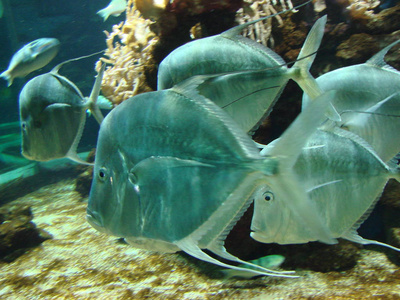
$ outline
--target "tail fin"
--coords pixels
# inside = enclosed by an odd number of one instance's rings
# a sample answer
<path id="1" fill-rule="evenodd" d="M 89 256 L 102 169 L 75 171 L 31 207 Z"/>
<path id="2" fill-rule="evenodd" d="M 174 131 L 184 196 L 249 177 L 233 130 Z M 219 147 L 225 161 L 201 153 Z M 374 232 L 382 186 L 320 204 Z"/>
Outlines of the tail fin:
<path id="1" fill-rule="evenodd" d="M 322 242 L 331 244 L 335 242 L 327 226 L 318 214 L 314 205 L 309 199 L 305 190 L 300 184 L 293 170 L 293 168 L 304 146 L 309 138 L 317 129 L 325 117 L 324 114 L 326 108 L 335 95 L 335 91 L 329 91 L 316 98 L 297 118 L 285 132 L 279 140 L 277 140 L 274 146 L 268 149 L 266 155 L 274 157 L 278 160 L 278 172 L 269 178 L 271 187 L 273 188 L 279 199 L 283 202 L 284 206 L 291 210 L 294 216 L 298 218 L 301 223 L 305 224 L 313 236 L 318 240 Z"/>
<path id="2" fill-rule="evenodd" d="M 108 7 L 105 8 L 100 10 L 95 14 L 97 14 L 101 17 L 103 18 L 103 22 L 105 22 L 108 18 L 110 15 L 110 13 Z"/>
<path id="3" fill-rule="evenodd" d="M 4 70 L 4 72 L 0 74 L 0 78 L 4 78 L 8 83 L 8 85 L 6 86 L 10 87 L 12 85 L 13 81 L 14 78 L 12 77 L 11 76 L 8 71 L 7 69 L 5 72 Z"/>
<path id="4" fill-rule="evenodd" d="M 299 54 L 298 58 L 295 63 L 291 69 L 292 74 L 292 79 L 296 81 L 306 94 L 312 99 L 316 98 L 322 93 L 314 78 L 312 76 L 309 71 L 312 64 L 315 58 L 316 54 L 321 42 L 324 32 L 325 25 L 327 20 L 327 16 L 326 15 L 317 20 L 317 21 L 312 28 L 309 33 Z"/>

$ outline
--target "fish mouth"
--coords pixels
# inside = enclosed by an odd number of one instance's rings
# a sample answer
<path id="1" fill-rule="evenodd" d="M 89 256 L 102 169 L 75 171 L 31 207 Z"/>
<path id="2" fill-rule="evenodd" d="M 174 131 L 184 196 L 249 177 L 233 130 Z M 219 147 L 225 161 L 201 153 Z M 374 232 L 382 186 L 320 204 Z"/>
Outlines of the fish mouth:
<path id="1" fill-rule="evenodd" d="M 26 159 L 30 160 L 34 160 L 32 156 L 26 151 L 22 151 L 21 153 L 23 157 L 24 156 Z"/>
<path id="2" fill-rule="evenodd" d="M 106 231 L 103 224 L 101 224 L 100 220 L 99 222 L 99 218 L 96 218 L 97 213 L 94 213 L 90 211 L 87 211 L 86 218 L 87 222 L 94 228 L 98 231 L 101 232 L 106 232 Z"/>

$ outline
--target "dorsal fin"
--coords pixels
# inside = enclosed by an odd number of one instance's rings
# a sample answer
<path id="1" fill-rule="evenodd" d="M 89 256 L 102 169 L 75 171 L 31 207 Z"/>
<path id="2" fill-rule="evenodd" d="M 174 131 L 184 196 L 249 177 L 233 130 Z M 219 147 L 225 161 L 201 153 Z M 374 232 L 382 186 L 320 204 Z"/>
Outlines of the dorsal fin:
<path id="1" fill-rule="evenodd" d="M 384 48 L 377 53 L 371 58 L 366 62 L 366 64 L 377 67 L 382 68 L 384 68 L 393 71 L 398 72 L 397 70 L 387 64 L 384 60 L 384 58 L 388 51 L 394 46 L 400 42 L 400 40 L 397 40 Z"/>
<path id="2" fill-rule="evenodd" d="M 264 20 L 271 18 L 290 11 L 296 10 L 301 7 L 306 5 L 312 1 L 310 0 L 306 1 L 306 2 L 294 7 L 268 16 L 239 25 L 227 30 L 220 34 L 223 36 L 229 38 L 240 34 L 242 30 L 251 25 Z"/>

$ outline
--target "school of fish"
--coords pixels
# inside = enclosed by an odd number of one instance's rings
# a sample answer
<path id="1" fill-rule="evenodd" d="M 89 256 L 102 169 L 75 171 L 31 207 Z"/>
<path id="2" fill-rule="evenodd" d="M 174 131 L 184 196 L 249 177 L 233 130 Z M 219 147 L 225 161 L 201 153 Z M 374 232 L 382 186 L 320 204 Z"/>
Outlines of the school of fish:
<path id="1" fill-rule="evenodd" d="M 244 277 L 263 275 L 286 277 L 294 277 L 293 272 L 270 269 L 279 266 L 282 261 L 279 257 L 263 266 L 241 260 L 228 252 L 223 245 L 227 236 L 249 206 L 254 202 L 254 213 L 251 225 L 251 237 L 262 243 L 292 244 L 313 241 L 334 244 L 339 237 L 363 244 L 378 244 L 399 251 L 396 247 L 360 237 L 356 231 L 373 209 L 389 179 L 400 181 L 399 155 L 400 149 L 400 72 L 384 63 L 384 55 L 399 42 L 389 45 L 363 64 L 334 70 L 314 79 L 309 71 L 321 42 L 327 17 L 319 18 L 311 29 L 296 61 L 291 68 L 272 50 L 239 34 L 248 24 L 239 25 L 218 35 L 192 41 L 171 52 L 160 64 L 158 74 L 158 90 L 134 96 L 116 107 L 103 119 L 98 98 L 104 65 L 98 75 L 91 96 L 85 98 L 74 84 L 58 73 L 61 64 L 48 73 L 35 77 L 26 84 L 19 97 L 23 156 L 35 160 L 48 160 L 65 157 L 82 163 L 76 152 L 88 108 L 100 123 L 92 185 L 87 210 L 87 220 L 95 229 L 124 239 L 136 247 L 159 252 L 173 252 L 181 250 L 196 258 L 227 268 Z M 267 145 L 256 144 L 250 136 L 269 114 L 290 79 L 294 80 L 304 91 L 302 111 L 281 137 Z M 208 254 L 204 249 L 234 264 L 225 263 Z"/>

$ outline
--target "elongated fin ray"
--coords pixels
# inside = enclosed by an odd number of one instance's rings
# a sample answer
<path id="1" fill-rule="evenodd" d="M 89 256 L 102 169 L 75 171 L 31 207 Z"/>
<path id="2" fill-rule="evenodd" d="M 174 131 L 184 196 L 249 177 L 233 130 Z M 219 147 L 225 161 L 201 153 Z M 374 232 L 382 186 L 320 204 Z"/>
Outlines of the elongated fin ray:
<path id="1" fill-rule="evenodd" d="M 104 50 L 102 50 L 91 54 L 79 57 L 71 59 L 70 59 L 59 64 L 54 67 L 50 72 L 53 73 L 58 74 L 58 72 L 62 66 L 68 63 L 79 60 L 87 58 L 100 54 L 104 53 Z"/>
<path id="2" fill-rule="evenodd" d="M 368 245 L 369 244 L 382 246 L 396 251 L 400 251 L 400 249 L 391 245 L 373 240 L 365 239 L 360 236 L 355 232 L 353 231 L 349 231 L 349 232 L 342 236 L 341 237 L 350 241 L 364 245 Z"/>
<path id="3" fill-rule="evenodd" d="M 262 272 L 255 270 L 248 269 L 231 265 L 226 264 L 217 260 L 217 259 L 213 258 L 204 252 L 197 246 L 193 240 L 189 238 L 186 238 L 181 240 L 174 243 L 182 250 L 188 254 L 194 257 L 207 262 L 227 268 L 240 271 L 249 272 L 255 274 L 254 276 L 260 275 L 263 276 L 271 276 L 282 277 L 297 278 L 298 276 L 291 275 L 285 274 L 281 274 L 266 272 Z"/>
<path id="4" fill-rule="evenodd" d="M 84 107 L 83 109 L 80 121 L 78 130 L 74 140 L 71 146 L 66 155 L 66 157 L 78 163 L 83 164 L 90 165 L 94 165 L 93 163 L 89 163 L 84 161 L 78 156 L 77 151 L 78 146 L 83 133 L 84 126 L 86 121 L 86 117 L 84 111 Z"/>
<path id="5" fill-rule="evenodd" d="M 106 64 L 104 63 L 103 63 L 99 72 L 97 76 L 96 77 L 95 83 L 93 87 L 90 95 L 88 99 L 88 107 L 93 114 L 93 115 L 98 123 L 99 123 L 100 125 L 104 118 L 97 104 L 97 99 L 99 95 L 101 87 L 102 80 Z"/>
<path id="6" fill-rule="evenodd" d="M 260 271 L 261 272 L 265 272 L 277 274 L 291 274 L 296 273 L 293 271 L 278 271 L 265 268 L 256 264 L 245 261 L 242 260 L 237 257 L 232 255 L 226 251 L 225 247 L 220 248 L 222 247 L 217 246 L 217 247 L 212 246 L 207 248 L 207 249 L 211 251 L 215 254 L 225 259 L 239 263 L 246 265 Z"/>

